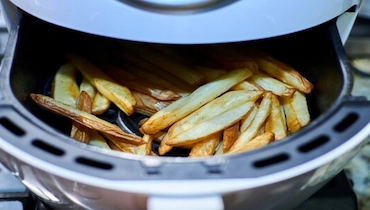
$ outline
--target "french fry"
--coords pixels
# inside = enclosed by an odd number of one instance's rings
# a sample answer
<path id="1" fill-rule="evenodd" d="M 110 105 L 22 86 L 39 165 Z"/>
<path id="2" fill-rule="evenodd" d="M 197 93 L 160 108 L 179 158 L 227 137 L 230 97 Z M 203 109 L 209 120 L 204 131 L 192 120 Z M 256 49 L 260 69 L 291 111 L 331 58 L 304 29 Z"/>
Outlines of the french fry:
<path id="1" fill-rule="evenodd" d="M 274 133 L 275 139 L 275 140 L 279 140 L 284 138 L 286 137 L 288 133 L 286 125 L 284 118 L 285 118 L 284 114 L 282 112 L 279 100 L 277 96 L 273 94 L 271 100 L 271 112 L 266 122 L 265 127 L 265 131 L 268 132 Z"/>
<path id="2" fill-rule="evenodd" d="M 94 98 L 97 92 L 96 88 L 84 77 L 82 79 L 79 87 L 80 93 L 83 91 L 84 91 L 89 95 L 91 99 L 95 99 Z"/>
<path id="3" fill-rule="evenodd" d="M 270 113 L 271 109 L 271 101 L 272 93 L 270 92 L 266 92 L 258 108 L 258 110 L 253 120 L 249 126 L 242 132 L 238 138 L 234 143 L 228 152 L 233 152 L 243 147 L 243 146 L 257 135 L 261 127 L 263 126 L 266 119 Z"/>
<path id="4" fill-rule="evenodd" d="M 117 83 L 107 80 L 98 78 L 94 78 L 94 83 L 99 92 L 115 104 L 117 107 L 128 115 L 129 115 L 133 114 L 136 101 L 131 92 L 127 87 L 122 86 Z"/>
<path id="5" fill-rule="evenodd" d="M 63 116 L 67 117 L 91 129 L 97 130 L 114 136 L 119 138 L 123 141 L 128 142 L 132 144 L 140 144 L 145 143 L 141 137 L 123 132 L 119 127 L 106 121 L 99 118 L 93 115 L 77 109 L 77 108 L 64 104 L 44 95 L 31 93 L 30 96 L 33 101 L 44 108 Z"/>
<path id="6" fill-rule="evenodd" d="M 131 92 L 135 99 L 136 103 L 134 107 L 135 111 L 135 112 L 143 114 L 147 116 L 150 116 L 154 114 L 158 111 L 172 103 L 169 101 L 161 101 L 143 93 L 137 91 L 131 90 Z"/>
<path id="7" fill-rule="evenodd" d="M 254 118 L 257 113 L 258 109 L 256 106 L 252 106 L 250 110 L 247 115 L 246 115 L 241 119 L 240 132 L 244 132 L 249 125 L 250 125 Z"/>
<path id="8" fill-rule="evenodd" d="M 65 63 L 67 64 L 62 65 L 57 71 L 54 77 L 53 85 L 52 90 L 52 97 L 56 100 L 65 104 L 72 105 L 70 106 L 75 106 L 77 98 L 78 98 L 79 94 L 79 88 L 76 82 L 76 72 L 77 72 L 74 66 L 70 63 Z"/>
<path id="9" fill-rule="evenodd" d="M 178 121 L 174 124 L 168 129 L 168 134 L 171 138 L 186 130 L 187 130 L 202 122 L 208 121 L 218 116 L 224 112 L 232 109 L 247 102 L 253 102 L 253 103 L 261 97 L 263 93 L 262 91 L 229 91 L 221 96 L 211 101 L 205 105 L 184 118 Z M 210 109 L 213 112 L 209 112 Z"/>
<path id="10" fill-rule="evenodd" d="M 290 133 L 293 133 L 297 131 L 309 123 L 310 119 L 310 116 L 307 104 L 306 98 L 303 94 L 298 91 L 296 91 L 292 98 L 290 98 L 282 97 L 281 99 L 285 114 L 287 127 Z"/>
<path id="11" fill-rule="evenodd" d="M 172 90 L 182 96 L 185 96 L 195 89 L 195 87 L 190 85 L 169 73 L 139 57 L 128 54 L 123 54 L 123 58 L 125 59 L 125 63 L 122 65 L 126 71 L 128 71 L 149 83 Z"/>
<path id="12" fill-rule="evenodd" d="M 91 130 L 83 125 L 80 124 L 80 123 L 73 121 L 72 123 L 72 127 L 70 135 L 71 137 L 81 142 L 85 143 L 89 143 Z M 90 96 L 84 91 L 82 91 L 77 99 L 76 108 L 83 111 L 87 113 L 91 113 L 92 108 L 92 104 Z"/>
<path id="13" fill-rule="evenodd" d="M 161 52 L 152 48 L 151 48 L 146 45 L 141 45 L 140 48 L 128 49 L 133 53 L 139 56 L 143 59 L 159 67 L 167 72 L 191 85 L 195 85 L 196 86 L 200 85 L 204 83 L 204 79 L 201 75 L 185 64 L 178 62 L 177 60 L 167 56 Z M 129 48 L 131 48 L 134 46 L 125 45 Z"/>
<path id="14" fill-rule="evenodd" d="M 256 56 L 254 57 L 253 57 L 257 63 L 260 69 L 268 74 L 297 89 L 305 93 L 309 93 L 311 92 L 313 88 L 313 84 L 311 83 L 305 78 L 297 71 L 290 66 L 273 58 L 269 56 Z"/>
<path id="15" fill-rule="evenodd" d="M 137 146 L 137 151 L 136 149 L 135 154 L 142 155 L 149 155 L 151 154 L 152 144 L 152 143 L 154 136 L 149 135 L 145 135 L 144 134 L 143 139 L 145 142 L 146 143 Z"/>
<path id="16" fill-rule="evenodd" d="M 263 90 L 263 88 L 262 88 L 256 84 L 252 82 L 248 81 L 243 81 L 235 85 L 230 89 L 233 90 L 249 90 L 254 91 L 259 90 Z"/>
<path id="17" fill-rule="evenodd" d="M 249 77 L 253 73 L 247 69 L 238 69 L 229 72 L 206 84 L 201 86 L 194 91 L 189 95 L 178 100 L 154 114 L 144 123 L 140 129 L 143 133 L 148 134 L 155 134 L 161 130 L 166 128 L 189 114 L 208 102 L 212 100 L 225 92 L 233 86 L 239 82 L 244 80 Z"/>
<path id="18" fill-rule="evenodd" d="M 220 141 L 221 137 L 221 132 L 218 132 L 205 139 L 200 142 L 196 143 L 192 148 L 189 154 L 189 157 L 205 157 L 213 155 L 215 152 L 216 148 Z"/>
<path id="19" fill-rule="evenodd" d="M 81 56 L 72 53 L 66 54 L 70 60 L 83 75 L 87 79 L 91 82 L 91 84 L 95 86 L 99 92 L 111 101 L 118 107 L 127 114 L 130 115 L 133 113 L 133 107 L 135 104 L 134 98 L 128 88 L 120 85 L 117 83 L 101 70 L 87 59 Z"/>
<path id="20" fill-rule="evenodd" d="M 105 66 L 105 70 L 112 78 L 116 78 L 116 81 L 120 84 L 130 89 L 131 90 L 135 90 L 142 93 L 149 95 L 159 100 L 164 100 L 168 101 L 175 100 L 181 97 L 180 96 L 180 95 L 171 90 L 162 88 L 163 87 L 156 86 L 133 75 L 122 69 L 115 66 L 109 65 L 110 66 Z"/>
<path id="21" fill-rule="evenodd" d="M 253 106 L 254 102 L 247 102 L 232 109 L 228 110 L 209 120 L 200 123 L 195 125 L 190 129 L 184 131 L 177 135 L 172 137 L 168 140 L 167 144 L 174 146 L 180 146 L 193 144 L 198 142 L 217 132 L 222 130 L 235 123 L 241 119 L 250 109 Z"/>
<path id="22" fill-rule="evenodd" d="M 234 143 L 235 142 L 239 135 L 240 123 L 240 121 L 238 121 L 238 122 L 230 126 L 223 131 L 222 144 L 222 150 L 223 152 L 227 152 L 231 147 Z"/>
<path id="23" fill-rule="evenodd" d="M 95 95 L 94 99 L 93 97 L 92 113 L 97 115 L 102 114 L 110 108 L 111 102 L 111 101 L 99 92 L 98 91 Z"/>
<path id="24" fill-rule="evenodd" d="M 111 149 L 108 144 L 104 138 L 99 132 L 95 130 L 91 130 L 90 136 L 91 136 L 90 138 L 89 145 L 95 146 L 101 148 L 107 149 Z"/>
<path id="25" fill-rule="evenodd" d="M 228 152 L 228 154 L 232 154 L 249 151 L 252 150 L 257 149 L 259 148 L 267 145 L 274 140 L 274 134 L 270 132 L 266 132 L 253 138 L 253 139 L 247 142 L 243 145 L 240 147 L 235 149 L 230 152 Z"/>
<path id="26" fill-rule="evenodd" d="M 257 73 L 259 74 L 254 74 L 247 80 L 254 82 L 265 90 L 273 92 L 276 95 L 286 97 L 292 97 L 296 89 L 282 82 L 263 73 Z"/>
<path id="27" fill-rule="evenodd" d="M 160 155 L 163 155 L 167 153 L 171 150 L 172 150 L 173 146 L 167 144 L 168 140 L 169 140 L 169 136 L 168 133 L 166 133 L 163 138 L 161 142 L 160 143 L 160 147 L 159 145 L 158 151 Z"/>

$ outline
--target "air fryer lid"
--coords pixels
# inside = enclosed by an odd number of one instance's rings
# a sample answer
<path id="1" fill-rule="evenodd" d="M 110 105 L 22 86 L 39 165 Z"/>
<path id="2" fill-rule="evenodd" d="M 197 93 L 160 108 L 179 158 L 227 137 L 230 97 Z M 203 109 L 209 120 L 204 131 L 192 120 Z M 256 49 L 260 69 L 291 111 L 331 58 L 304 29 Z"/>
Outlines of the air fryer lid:
<path id="1" fill-rule="evenodd" d="M 49 24 L 25 14 L 19 18 L 19 24 L 12 28 L 5 58 L 0 76 L 2 83 L 0 95 L 0 135 L 6 142 L 6 148 L 15 148 L 7 152 L 19 158 L 26 154 L 50 163 L 56 166 L 81 173 L 88 171 L 89 175 L 113 180 L 126 179 L 144 180 L 153 179 L 194 179 L 256 177 L 282 171 L 317 158 L 347 141 L 367 124 L 370 115 L 368 102 L 349 96 L 352 85 L 352 80 L 349 70 L 349 66 L 336 30 L 334 20 L 312 29 L 285 36 L 239 44 L 247 46 L 251 45 L 271 54 L 278 59 L 291 65 L 297 69 L 316 86 L 313 92 L 308 95 L 309 106 L 313 120 L 307 127 L 283 140 L 260 149 L 231 156 L 219 156 L 198 159 L 167 157 L 145 157 L 98 149 L 75 141 L 66 136 L 70 121 L 46 111 L 35 105 L 29 98 L 29 93 L 47 93 L 51 80 L 59 66 L 65 62 L 64 52 L 69 51 L 89 52 L 92 46 L 108 45 L 112 39 L 89 35 Z M 8 158 L 4 154 L 1 158 Z"/>

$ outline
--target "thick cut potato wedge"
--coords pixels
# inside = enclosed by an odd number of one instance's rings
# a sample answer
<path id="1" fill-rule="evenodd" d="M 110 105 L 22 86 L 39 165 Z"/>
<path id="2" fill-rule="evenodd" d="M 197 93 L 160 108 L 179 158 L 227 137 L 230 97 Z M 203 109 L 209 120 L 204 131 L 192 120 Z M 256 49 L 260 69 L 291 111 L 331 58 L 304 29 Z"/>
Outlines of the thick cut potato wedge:
<path id="1" fill-rule="evenodd" d="M 309 112 L 306 98 L 303 94 L 298 91 L 296 91 L 292 98 L 288 98 L 284 97 L 281 98 L 281 102 L 283 106 L 285 114 L 286 122 L 288 129 L 290 133 L 293 133 L 297 131 L 306 125 L 310 122 L 310 116 Z"/>
<path id="2" fill-rule="evenodd" d="M 61 103 L 47 96 L 39 94 L 35 94 L 31 93 L 30 96 L 32 100 L 42 107 L 58 114 L 69 118 L 91 129 L 97 130 L 105 134 L 106 133 L 112 135 L 121 139 L 121 141 L 128 142 L 132 144 L 140 144 L 145 143 L 141 137 L 131 134 L 126 133 L 117 126 L 99 118 L 93 115 L 77 109 L 77 108 Z"/>
<path id="3" fill-rule="evenodd" d="M 71 138 L 73 138 L 84 143 L 89 143 L 90 139 L 90 137 L 91 129 L 90 129 L 85 126 L 80 124 L 80 123 L 73 121 L 72 124 L 71 135 L 70 133 Z M 92 107 L 92 102 L 90 96 L 84 91 L 82 91 L 79 96 L 77 100 L 76 108 L 83 111 L 87 113 L 91 113 Z"/>
<path id="4" fill-rule="evenodd" d="M 90 139 L 89 144 L 90 145 L 105 149 L 111 149 L 108 144 L 104 138 L 99 132 L 95 130 L 91 130 L 91 135 Z"/>
<path id="5" fill-rule="evenodd" d="M 131 92 L 128 88 L 120 85 L 114 82 L 98 78 L 94 78 L 94 83 L 99 92 L 115 104 L 117 107 L 128 115 L 129 115 L 133 114 L 136 101 Z"/>
<path id="6" fill-rule="evenodd" d="M 143 93 L 137 91 L 131 90 L 131 92 L 135 99 L 136 103 L 134 107 L 135 111 L 135 112 L 140 113 L 147 116 L 150 116 L 154 114 L 158 111 L 172 103 L 169 101 L 161 101 Z"/>
<path id="7" fill-rule="evenodd" d="M 240 121 L 238 121 L 238 122 L 230 126 L 223 131 L 222 146 L 222 150 L 223 152 L 227 152 L 231 147 L 234 143 L 235 142 L 239 135 L 240 123 Z"/>
<path id="8" fill-rule="evenodd" d="M 231 71 L 210 82 L 203 85 L 198 88 L 189 95 L 178 100 L 161 110 L 152 116 L 142 125 L 141 130 L 144 134 L 155 134 L 160 131 L 168 127 L 177 121 L 183 118 L 192 112 L 196 110 L 208 102 L 214 99 L 224 93 L 228 90 L 234 85 L 242 81 L 251 76 L 252 72 L 247 69 L 236 69 L 238 70 Z"/>
<path id="9" fill-rule="evenodd" d="M 59 68 L 54 77 L 54 80 L 52 90 L 52 97 L 56 100 L 65 104 L 72 105 L 70 106 L 75 106 L 77 98 L 78 98 L 79 94 L 79 88 L 76 81 L 76 72 L 77 72 L 74 66 L 70 63 L 66 63 Z"/>

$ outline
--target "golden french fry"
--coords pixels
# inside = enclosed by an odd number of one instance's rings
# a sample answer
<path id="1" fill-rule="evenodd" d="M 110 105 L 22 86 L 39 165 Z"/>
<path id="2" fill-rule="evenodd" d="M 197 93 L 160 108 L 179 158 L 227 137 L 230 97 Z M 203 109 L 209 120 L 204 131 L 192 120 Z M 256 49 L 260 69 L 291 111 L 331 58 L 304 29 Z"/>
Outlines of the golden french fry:
<path id="1" fill-rule="evenodd" d="M 271 110 L 271 101 L 272 93 L 270 92 L 266 92 L 258 108 L 258 110 L 250 125 L 242 132 L 238 138 L 234 143 L 228 152 L 232 152 L 237 149 L 240 148 L 256 136 L 263 125 Z"/>
<path id="2" fill-rule="evenodd" d="M 145 135 L 144 134 L 143 139 L 145 142 L 146 143 L 137 146 L 137 151 L 136 149 L 135 154 L 142 155 L 149 155 L 151 154 L 152 144 L 152 143 L 154 136 L 149 135 Z"/>
<path id="3" fill-rule="evenodd" d="M 84 91 L 89 95 L 91 99 L 95 99 L 94 98 L 97 92 L 96 88 L 91 84 L 89 80 L 87 80 L 84 76 L 81 81 L 80 86 L 79 88 L 80 92 Z"/>
<path id="4" fill-rule="evenodd" d="M 186 130 L 187 130 L 202 122 L 211 120 L 227 110 L 232 109 L 247 102 L 254 102 L 262 96 L 263 92 L 261 91 L 229 91 L 217 98 L 209 102 L 205 105 L 184 118 L 178 121 L 169 128 L 168 133 L 171 138 Z M 210 109 L 213 112 L 209 112 Z"/>
<path id="5" fill-rule="evenodd" d="M 138 145 L 127 143 L 129 142 L 122 141 L 122 138 L 117 137 L 106 133 L 102 133 L 104 136 L 108 141 L 108 145 L 114 150 L 116 150 L 128 153 L 135 154 L 136 154 L 138 147 Z"/>
<path id="6" fill-rule="evenodd" d="M 75 106 L 76 101 L 79 95 L 79 88 L 76 82 L 76 70 L 74 66 L 70 63 L 65 63 L 67 64 L 62 65 L 57 71 L 54 77 L 54 80 L 52 90 L 52 97 L 56 100 L 65 104 L 72 105 L 70 106 Z"/>
<path id="7" fill-rule="evenodd" d="M 288 98 L 282 97 L 281 99 L 285 114 L 286 121 L 287 127 L 290 133 L 293 133 L 297 131 L 304 126 L 308 124 L 310 120 L 310 116 L 307 104 L 306 98 L 303 94 L 298 91 L 296 91 L 292 98 Z"/>
<path id="8" fill-rule="evenodd" d="M 63 116 L 67 117 L 91 129 L 100 131 L 105 134 L 106 133 L 117 137 L 122 139 L 122 141 L 128 142 L 134 144 L 140 144 L 145 143 L 141 137 L 131 134 L 126 133 L 117 126 L 99 118 L 93 115 L 77 109 L 77 108 L 64 104 L 44 95 L 31 93 L 30 96 L 33 101 L 44 108 Z"/>
<path id="9" fill-rule="evenodd" d="M 91 130 L 83 125 L 80 124 L 80 123 L 73 121 L 72 123 L 72 127 L 70 135 L 73 138 L 84 143 L 89 143 Z M 83 111 L 87 113 L 91 113 L 92 108 L 92 104 L 90 96 L 84 91 L 82 91 L 77 99 L 76 108 Z"/>
<path id="10" fill-rule="evenodd" d="M 249 90 L 254 91 L 259 90 L 263 90 L 263 88 L 262 88 L 256 84 L 252 82 L 248 81 L 243 81 L 235 85 L 230 89 L 233 90 Z"/>
<path id="11" fill-rule="evenodd" d="M 289 97 L 293 97 L 292 96 L 296 90 L 292 87 L 282 82 L 263 73 L 259 73 L 257 74 L 253 74 L 250 78 L 249 76 L 248 80 L 253 82 L 257 84 L 265 90 L 270 91 L 279 96 Z"/>
<path id="12" fill-rule="evenodd" d="M 97 115 L 102 114 L 110 108 L 111 102 L 111 101 L 99 92 L 98 91 L 95 95 L 94 99 L 93 97 L 92 113 Z"/>
<path id="13" fill-rule="evenodd" d="M 168 127 L 177 121 L 183 118 L 200 107 L 227 91 L 231 87 L 239 82 L 244 80 L 249 77 L 253 73 L 247 69 L 238 69 L 229 72 L 210 82 L 206 84 L 201 86 L 194 91 L 189 95 L 178 100 L 169 105 L 150 117 L 141 127 L 141 131 L 146 134 L 155 134 L 160 131 Z"/>
<path id="14" fill-rule="evenodd" d="M 163 155 L 167 153 L 171 150 L 172 150 L 173 146 L 167 144 L 167 143 L 169 139 L 169 137 L 168 133 L 166 133 L 163 138 L 161 142 L 160 143 L 158 150 L 158 151 L 160 155 Z"/>
<path id="15" fill-rule="evenodd" d="M 274 140 L 274 134 L 270 132 L 266 132 L 253 138 L 253 139 L 249 141 L 245 144 L 240 147 L 236 148 L 233 150 L 228 152 L 227 154 L 232 154 L 249 151 L 252 150 L 257 149 L 259 148 L 267 145 Z"/>
<path id="16" fill-rule="evenodd" d="M 123 58 L 127 61 L 123 64 L 122 64 L 126 71 L 128 71 L 149 83 L 172 90 L 182 96 L 185 96 L 195 89 L 195 87 L 190 85 L 169 73 L 154 65 L 144 60 L 139 57 L 128 54 L 123 54 Z"/>
<path id="17" fill-rule="evenodd" d="M 175 136 L 171 137 L 168 141 L 167 144 L 174 146 L 190 145 L 198 142 L 206 138 L 211 135 L 224 129 L 240 120 L 250 109 L 254 104 L 253 100 L 252 102 L 247 102 L 234 108 L 225 111 L 214 117 L 210 120 L 204 121 L 195 125 L 190 129 L 184 131 Z"/>
<path id="18" fill-rule="evenodd" d="M 290 66 L 273 58 L 269 56 L 255 56 L 254 58 L 258 65 L 260 69 L 268 74 L 297 89 L 305 93 L 310 93 L 313 88 L 313 84 L 311 83 L 305 78 L 297 71 Z"/>
<path id="19" fill-rule="evenodd" d="M 128 115 L 129 115 L 133 114 L 136 101 L 131 92 L 127 87 L 122 86 L 117 83 L 110 81 L 98 78 L 95 78 L 94 81 L 96 87 L 102 95 L 103 95 L 115 104 L 117 107 Z"/>
<path id="20" fill-rule="evenodd" d="M 143 114 L 147 116 L 150 116 L 154 114 L 158 111 L 172 103 L 169 101 L 161 101 L 143 93 L 137 91 L 131 90 L 131 92 L 135 99 L 136 103 L 135 107 L 134 105 L 135 112 Z"/>
<path id="21" fill-rule="evenodd" d="M 95 146 L 101 148 L 107 149 L 111 149 L 108 144 L 104 138 L 99 132 L 95 130 L 91 130 L 90 136 L 91 136 L 90 138 L 89 145 Z"/>
<path id="22" fill-rule="evenodd" d="M 265 131 L 268 132 L 274 133 L 275 139 L 275 140 L 279 140 L 285 138 L 287 135 L 287 129 L 286 124 L 284 119 L 285 117 L 282 112 L 279 100 L 277 96 L 273 94 L 271 100 L 271 112 L 269 116 L 266 121 L 265 127 Z"/>
<path id="23" fill-rule="evenodd" d="M 168 101 L 175 100 L 181 97 L 180 96 L 180 95 L 171 90 L 162 88 L 162 87 L 154 85 L 150 82 L 141 79 L 129 73 L 123 69 L 119 68 L 116 66 L 108 65 L 110 66 L 105 66 L 105 69 L 108 75 L 109 75 L 113 78 L 116 78 L 116 81 L 120 84 L 130 89 L 131 90 L 135 90 L 137 91 L 148 95 L 159 100 L 164 100 Z"/>
<path id="24" fill-rule="evenodd" d="M 216 148 L 220 141 L 221 137 L 221 132 L 218 132 L 199 142 L 194 145 L 191 150 L 189 154 L 189 157 L 205 157 L 213 155 L 215 152 Z"/>
<path id="25" fill-rule="evenodd" d="M 250 111 L 249 111 L 247 115 L 246 115 L 241 119 L 240 132 L 244 132 L 249 125 L 250 125 L 254 118 L 257 113 L 258 109 L 256 106 L 252 106 Z"/>
<path id="26" fill-rule="evenodd" d="M 223 152 L 227 152 L 236 140 L 237 139 L 239 135 L 240 121 L 238 121 L 238 122 L 230 126 L 223 131 L 222 144 L 222 150 Z"/>

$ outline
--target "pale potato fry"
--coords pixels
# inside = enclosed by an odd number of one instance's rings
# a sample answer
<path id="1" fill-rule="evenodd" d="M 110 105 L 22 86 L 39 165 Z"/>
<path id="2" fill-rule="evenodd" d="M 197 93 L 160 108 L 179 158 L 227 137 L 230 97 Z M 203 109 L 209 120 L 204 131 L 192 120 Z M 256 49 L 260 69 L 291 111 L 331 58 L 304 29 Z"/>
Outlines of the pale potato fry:
<path id="1" fill-rule="evenodd" d="M 91 113 L 97 115 L 102 114 L 110 108 L 111 102 L 111 101 L 104 96 L 99 92 L 96 89 L 90 82 L 90 81 L 83 77 L 80 86 L 80 92 L 84 91 L 88 93 L 92 100 L 92 108 Z"/>
<path id="2" fill-rule="evenodd" d="M 131 90 L 131 92 L 135 99 L 136 103 L 134 107 L 135 111 L 135 112 L 143 114 L 147 116 L 150 116 L 154 114 L 158 111 L 172 103 L 169 101 L 161 101 L 143 93 L 137 91 Z"/>
<path id="3" fill-rule="evenodd" d="M 77 109 L 77 108 L 64 104 L 44 95 L 31 93 L 30 95 L 31 99 L 39 105 L 49 110 L 58 114 L 69 118 L 91 129 L 98 130 L 105 134 L 106 133 L 122 139 L 120 140 L 134 144 L 140 144 L 145 143 L 140 136 L 132 135 L 133 134 L 128 134 L 123 131 L 117 126 L 99 118 L 93 115 Z"/>
<path id="4" fill-rule="evenodd" d="M 178 121 L 169 128 L 168 134 L 171 138 L 186 130 L 190 129 L 196 125 L 205 121 L 208 121 L 226 111 L 234 108 L 244 103 L 249 102 L 254 102 L 262 96 L 263 92 L 261 91 L 229 91 L 217 98 L 211 101 L 205 105 L 184 118 Z M 209 112 L 210 109 L 213 112 Z"/>
<path id="5" fill-rule="evenodd" d="M 168 140 L 167 144 L 174 146 L 190 145 L 198 142 L 211 135 L 224 129 L 240 120 L 250 109 L 254 104 L 254 102 L 247 102 L 232 109 L 228 110 L 209 120 L 200 123 L 195 125 L 190 129 L 184 131 L 177 135 L 172 137 Z"/>
<path id="6" fill-rule="evenodd" d="M 279 100 L 277 96 L 273 94 L 271 100 L 271 112 L 268 118 L 267 119 L 265 126 L 265 131 L 268 132 L 274 133 L 275 139 L 275 140 L 279 140 L 284 138 L 286 137 L 288 133 L 285 121 L 284 119 L 285 117 L 281 110 L 281 108 Z"/>
<path id="7" fill-rule="evenodd" d="M 253 139 L 247 142 L 243 145 L 233 150 L 228 152 L 227 154 L 232 154 L 249 151 L 252 150 L 257 149 L 259 148 L 267 145 L 274 140 L 274 134 L 270 132 L 266 132 L 253 138 Z"/>
<path id="8" fill-rule="evenodd" d="M 290 66 L 273 58 L 269 56 L 255 56 L 254 58 L 258 65 L 261 70 L 272 76 L 293 87 L 305 93 L 310 93 L 313 88 L 313 84 L 311 83 L 305 78 L 297 71 Z"/>
<path id="9" fill-rule="evenodd" d="M 104 138 L 99 132 L 95 130 L 91 130 L 90 136 L 91 136 L 90 138 L 89 145 L 95 146 L 101 148 L 107 149 L 111 149 L 108 144 Z"/>
<path id="10" fill-rule="evenodd" d="M 310 119 L 310 115 L 308 109 L 306 98 L 303 94 L 298 91 L 293 95 L 293 97 L 292 98 L 288 98 L 282 97 L 281 99 L 285 114 L 286 122 L 288 129 L 290 133 L 293 133 L 297 131 L 309 123 Z"/>
<path id="11" fill-rule="evenodd" d="M 173 146 L 167 144 L 167 143 L 169 139 L 169 137 L 168 133 L 166 133 L 163 138 L 161 142 L 160 143 L 158 150 L 158 151 L 160 155 L 163 155 L 167 153 L 171 150 L 172 150 Z"/>
<path id="12" fill-rule="evenodd" d="M 222 144 L 222 150 L 223 152 L 227 152 L 231 147 L 234 143 L 235 142 L 239 135 L 240 123 L 240 121 L 238 121 L 238 122 L 230 126 L 223 131 Z"/>
<path id="13" fill-rule="evenodd" d="M 213 155 L 215 152 L 216 148 L 220 141 L 221 137 L 221 132 L 218 132 L 199 142 L 194 145 L 191 150 L 189 154 L 189 157 L 205 157 Z"/>
<path id="14" fill-rule="evenodd" d="M 296 90 L 296 89 L 282 82 L 263 73 L 259 73 L 257 74 L 253 74 L 250 78 L 249 76 L 248 80 L 253 82 L 257 84 L 262 88 L 265 90 L 273 92 L 275 95 L 287 97 L 292 97 L 292 96 Z"/>
<path id="15" fill-rule="evenodd" d="M 79 88 L 80 92 L 84 91 L 89 95 L 91 99 L 95 99 L 94 98 L 97 92 L 96 88 L 91 84 L 89 80 L 87 80 L 84 76 L 81 81 L 80 86 Z"/>
<path id="16" fill-rule="evenodd" d="M 270 92 L 266 92 L 258 108 L 258 110 L 250 125 L 242 132 L 238 138 L 234 143 L 230 149 L 229 152 L 234 152 L 232 151 L 237 150 L 243 146 L 257 135 L 260 129 L 263 125 L 271 110 L 271 101 L 272 93 Z"/>
<path id="17" fill-rule="evenodd" d="M 249 125 L 250 125 L 254 118 L 257 113 L 258 109 L 257 106 L 254 105 L 248 113 L 247 115 L 246 115 L 241 119 L 240 132 L 244 132 Z"/>
<path id="18" fill-rule="evenodd" d="M 142 155 L 150 155 L 151 153 L 152 147 L 152 143 L 154 136 L 149 135 L 145 135 L 144 134 L 143 139 L 145 142 L 146 143 L 137 146 L 137 151 L 136 149 L 135 154 Z"/>
<path id="19" fill-rule="evenodd" d="M 52 90 L 52 97 L 56 100 L 65 104 L 72 105 L 70 106 L 75 106 L 77 98 L 78 98 L 79 94 L 79 88 L 76 82 L 76 72 L 77 72 L 74 66 L 70 63 L 65 63 L 67 64 L 62 65 L 57 71 L 54 77 L 53 85 Z"/>
<path id="20" fill-rule="evenodd" d="M 122 86 L 117 83 L 103 79 L 98 78 L 94 78 L 94 83 L 99 92 L 115 104 L 117 107 L 128 115 L 129 115 L 133 114 L 136 101 L 131 92 L 127 87 Z"/>
<path id="21" fill-rule="evenodd" d="M 83 125 L 77 122 L 73 121 L 72 123 L 72 127 L 70 135 L 70 137 L 84 143 L 89 143 L 91 130 Z M 77 99 L 76 108 L 83 111 L 87 113 L 91 113 L 92 107 L 92 102 L 90 96 L 84 91 L 82 91 Z"/>
<path id="22" fill-rule="evenodd" d="M 242 81 L 251 76 L 252 72 L 247 69 L 238 69 L 229 72 L 210 82 L 206 84 L 201 86 L 191 93 L 191 94 L 176 101 L 171 104 L 150 117 L 143 125 L 141 128 L 141 131 L 146 134 L 155 134 L 161 130 L 166 128 L 189 114 L 208 102 L 212 100 L 222 94 L 228 90 L 234 85 L 241 81 Z"/>
<path id="23" fill-rule="evenodd" d="M 111 101 L 99 92 L 98 91 L 95 95 L 94 99 L 93 97 L 92 113 L 97 115 L 102 114 L 110 108 L 111 102 Z"/>
<path id="24" fill-rule="evenodd" d="M 249 90 L 254 91 L 259 90 L 263 90 L 263 88 L 262 88 L 256 84 L 252 82 L 248 81 L 243 81 L 235 85 L 230 89 L 233 90 Z"/>

